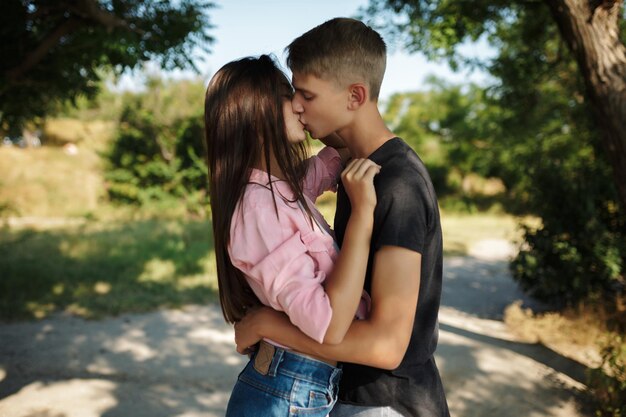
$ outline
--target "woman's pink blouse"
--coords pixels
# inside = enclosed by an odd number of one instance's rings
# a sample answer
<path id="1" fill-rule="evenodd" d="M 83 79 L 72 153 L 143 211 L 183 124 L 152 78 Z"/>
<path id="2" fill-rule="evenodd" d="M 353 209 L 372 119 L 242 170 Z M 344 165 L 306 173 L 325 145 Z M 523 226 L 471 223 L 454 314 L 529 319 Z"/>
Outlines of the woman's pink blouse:
<path id="1" fill-rule="evenodd" d="M 342 168 L 341 158 L 335 149 L 327 147 L 308 160 L 308 168 L 303 187 L 305 199 L 315 219 L 313 223 L 294 200 L 293 195 L 287 183 L 271 176 L 275 197 L 271 194 L 267 172 L 253 169 L 244 194 L 235 211 L 232 219 L 229 252 L 233 265 L 244 273 L 250 286 L 262 303 L 288 315 L 292 323 L 310 337 L 322 343 L 332 316 L 330 301 L 322 285 L 332 270 L 335 261 L 338 255 L 332 231 L 313 203 L 326 190 L 336 191 L 337 181 Z"/>

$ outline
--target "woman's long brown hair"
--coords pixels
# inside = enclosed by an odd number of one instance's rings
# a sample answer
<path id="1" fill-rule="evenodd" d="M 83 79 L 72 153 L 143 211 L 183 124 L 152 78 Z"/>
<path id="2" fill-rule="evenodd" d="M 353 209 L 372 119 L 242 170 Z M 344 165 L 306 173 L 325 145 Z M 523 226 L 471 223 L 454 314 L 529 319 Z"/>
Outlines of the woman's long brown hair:
<path id="1" fill-rule="evenodd" d="M 272 183 L 269 179 L 272 153 L 295 197 L 310 215 L 302 193 L 302 183 L 306 168 L 304 162 L 307 156 L 307 149 L 304 143 L 292 144 L 288 141 L 283 113 L 283 100 L 293 92 L 288 79 L 269 56 L 263 55 L 257 58 L 250 57 L 228 63 L 215 74 L 208 85 L 205 97 L 205 128 L 215 254 L 216 258 L 219 293 L 222 311 L 226 320 L 232 323 L 240 320 L 251 306 L 259 305 L 259 301 L 248 284 L 242 272 L 233 266 L 228 251 L 232 218 L 238 202 L 243 196 L 252 170 L 263 157 L 268 171 L 269 189 L 274 193 Z"/>

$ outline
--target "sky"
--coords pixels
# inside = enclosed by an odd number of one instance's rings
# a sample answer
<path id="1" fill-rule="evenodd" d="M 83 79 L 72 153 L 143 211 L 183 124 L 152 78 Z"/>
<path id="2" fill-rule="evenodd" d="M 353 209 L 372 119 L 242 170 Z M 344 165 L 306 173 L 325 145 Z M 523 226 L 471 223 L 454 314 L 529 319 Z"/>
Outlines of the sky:
<path id="1" fill-rule="evenodd" d="M 318 0 L 314 1 L 292 0 L 215 0 L 217 7 L 209 11 L 210 21 L 215 27 L 208 32 L 216 39 L 208 55 L 196 53 L 194 61 L 206 83 L 215 72 L 226 63 L 243 57 L 271 53 L 275 55 L 288 74 L 285 62 L 284 48 L 295 38 L 310 29 L 334 17 L 354 17 L 359 7 L 367 5 L 367 0 Z M 424 79 L 429 75 L 434 74 L 453 83 L 465 83 L 469 81 L 484 83 L 487 78 L 484 73 L 463 71 L 456 73 L 452 72 L 447 63 L 428 62 L 422 54 L 407 54 L 397 45 L 393 45 L 386 39 L 389 48 L 396 51 L 388 55 L 387 68 L 381 90 L 380 100 L 384 100 L 394 93 L 420 90 L 424 90 Z M 137 84 L 137 80 L 128 75 L 121 78 L 119 88 L 125 88 Z M 195 76 L 189 71 L 176 71 L 169 74 L 175 78 Z M 466 50 L 477 49 L 479 54 L 488 55 L 488 48 L 483 44 Z"/>

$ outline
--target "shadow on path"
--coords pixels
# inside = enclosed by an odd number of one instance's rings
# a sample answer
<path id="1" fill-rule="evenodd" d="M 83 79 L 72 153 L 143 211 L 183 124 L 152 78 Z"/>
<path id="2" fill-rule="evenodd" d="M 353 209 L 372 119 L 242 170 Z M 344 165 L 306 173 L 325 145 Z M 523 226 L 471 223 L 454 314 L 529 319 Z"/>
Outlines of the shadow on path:
<path id="1" fill-rule="evenodd" d="M 503 322 L 505 308 L 515 302 L 521 301 L 523 308 L 529 308 L 535 311 L 546 311 L 548 307 L 523 293 L 511 277 L 508 259 L 481 259 L 469 256 L 463 257 L 444 257 L 444 280 L 440 316 L 440 340 L 436 354 L 453 415 L 467 417 L 491 415 L 576 417 L 591 415 L 585 396 L 586 366 L 562 355 L 539 343 L 534 344 L 516 341 Z"/>
<path id="2" fill-rule="evenodd" d="M 245 361 L 234 349 L 232 329 L 225 324 L 218 306 L 200 307 L 189 306 L 182 310 L 173 310 L 137 315 L 127 315 L 100 321 L 88 321 L 73 317 L 57 317 L 41 321 L 0 326 L 0 370 L 4 372 L 0 377 L 0 416 L 57 417 L 83 415 L 85 411 L 104 417 L 123 416 L 148 417 L 167 417 L 175 415 L 196 416 L 221 416 L 236 376 Z"/>
<path id="3" fill-rule="evenodd" d="M 523 293 L 511 277 L 508 260 L 483 260 L 472 257 L 456 257 L 444 258 L 444 278 L 441 305 L 450 307 L 456 310 L 476 317 L 502 320 L 505 308 L 517 300 L 522 300 L 522 308 L 530 308 L 535 311 L 547 310 L 547 306 Z"/>
<path id="4" fill-rule="evenodd" d="M 582 384 L 586 383 L 585 373 L 588 368 L 584 365 L 572 359 L 566 357 L 539 343 L 534 344 L 515 342 L 473 332 L 446 324 L 440 323 L 440 331 L 449 332 L 472 340 L 500 348 L 506 349 L 531 359 L 548 367 L 557 372 L 561 373 Z"/>
<path id="5" fill-rule="evenodd" d="M 88 321 L 74 317 L 58 316 L 37 322 L 0 324 L 0 416 L 25 417 L 72 417 L 85 414 L 107 417 L 170 417 L 223 417 L 230 391 L 246 359 L 235 352 L 232 328 L 225 324 L 217 304 L 201 306 L 188 306 L 180 310 L 164 310 L 147 314 L 125 315 L 100 321 Z M 446 258 L 439 347 L 436 354 L 452 413 L 456 417 L 508 416 L 513 417 L 580 417 L 584 415 L 578 398 L 586 367 L 541 345 L 516 342 L 510 336 L 501 320 L 505 306 L 519 299 L 530 305 L 533 300 L 524 297 L 510 277 L 506 261 L 486 261 L 468 257 Z"/>

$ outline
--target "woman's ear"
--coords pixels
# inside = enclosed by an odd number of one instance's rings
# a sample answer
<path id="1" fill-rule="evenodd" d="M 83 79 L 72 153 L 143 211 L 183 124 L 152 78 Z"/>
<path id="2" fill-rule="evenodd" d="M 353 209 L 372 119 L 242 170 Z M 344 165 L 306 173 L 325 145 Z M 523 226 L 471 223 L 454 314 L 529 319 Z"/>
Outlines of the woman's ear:
<path id="1" fill-rule="evenodd" d="M 356 110 L 364 104 L 365 104 L 368 99 L 369 92 L 367 86 L 362 83 L 357 83 L 350 85 L 349 89 L 350 97 L 349 95 L 348 110 Z"/>

